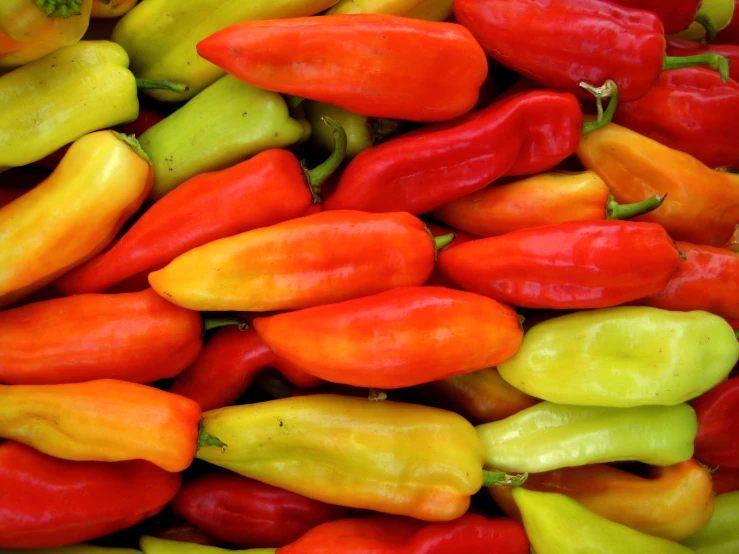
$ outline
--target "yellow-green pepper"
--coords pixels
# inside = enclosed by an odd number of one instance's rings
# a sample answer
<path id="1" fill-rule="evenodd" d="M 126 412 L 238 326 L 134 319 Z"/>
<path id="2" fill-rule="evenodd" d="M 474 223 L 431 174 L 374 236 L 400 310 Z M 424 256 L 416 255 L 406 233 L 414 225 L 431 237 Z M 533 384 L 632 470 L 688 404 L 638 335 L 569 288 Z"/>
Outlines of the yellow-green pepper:
<path id="1" fill-rule="evenodd" d="M 689 28 L 673 36 L 680 39 L 700 42 L 706 38 L 706 27 L 699 22 L 702 15 L 707 15 L 713 22 L 717 31 L 719 31 L 727 27 L 730 23 L 734 14 L 735 6 L 734 0 L 703 0 L 700 9 L 698 18 L 691 24 Z"/>
<path id="2" fill-rule="evenodd" d="M 386 14 L 433 21 L 446 21 L 452 13 L 453 0 L 341 0 L 326 13 L 331 14 L 359 14 L 363 13 L 374 14 Z"/>
<path id="3" fill-rule="evenodd" d="M 690 537 L 682 541 L 682 544 L 691 548 L 698 554 L 727 554 L 739 552 L 739 491 L 735 491 L 716 496 L 715 500 L 713 516 L 705 527 Z"/>
<path id="4" fill-rule="evenodd" d="M 143 554 L 274 554 L 278 550 L 274 548 L 259 548 L 243 550 L 233 550 L 199 544 L 176 541 L 145 535 L 140 538 L 140 547 Z"/>

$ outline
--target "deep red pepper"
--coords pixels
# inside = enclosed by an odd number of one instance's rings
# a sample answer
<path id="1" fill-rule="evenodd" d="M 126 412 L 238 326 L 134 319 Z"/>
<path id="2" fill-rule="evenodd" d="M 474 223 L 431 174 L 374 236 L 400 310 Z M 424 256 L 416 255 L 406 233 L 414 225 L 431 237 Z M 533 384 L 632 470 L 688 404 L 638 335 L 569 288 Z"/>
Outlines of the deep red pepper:
<path id="1" fill-rule="evenodd" d="M 696 399 L 690 402 L 696 413 L 698 420 L 698 431 L 695 441 L 695 458 L 710 467 L 718 466 L 722 469 L 739 470 L 739 435 L 736 430 L 739 425 L 739 378 L 735 377 L 722 383 Z"/>
<path id="2" fill-rule="evenodd" d="M 622 6 L 650 11 L 657 15 L 663 25 L 665 35 L 674 34 L 687 29 L 695 19 L 703 0 L 612 0 L 613 2 Z"/>
<path id="3" fill-rule="evenodd" d="M 0 548 L 38 548 L 62 546 L 89 540 L 129 527 L 157 513 L 175 496 L 181 485 L 181 474 L 167 472 L 148 462 L 141 460 L 118 462 L 73 462 L 46 455 L 30 447 L 11 441 L 0 444 Z"/>
<path id="4" fill-rule="evenodd" d="M 739 470 L 735 470 L 718 468 L 712 475 L 713 484 L 716 495 L 722 494 L 739 490 Z"/>
<path id="5" fill-rule="evenodd" d="M 666 53 L 671 56 L 688 56 L 705 53 L 715 53 L 723 56 L 731 61 L 730 70 L 730 77 L 735 80 L 739 80 L 739 44 L 709 44 L 677 39 L 668 39 L 667 44 Z M 735 17 L 732 22 L 737 21 Z"/>

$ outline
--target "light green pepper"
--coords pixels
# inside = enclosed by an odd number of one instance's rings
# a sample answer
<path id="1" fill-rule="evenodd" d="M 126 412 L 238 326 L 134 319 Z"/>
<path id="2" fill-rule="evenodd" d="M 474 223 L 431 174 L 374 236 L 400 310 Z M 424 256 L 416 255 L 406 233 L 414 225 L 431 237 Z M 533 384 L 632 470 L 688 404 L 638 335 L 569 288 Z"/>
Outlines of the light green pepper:
<path id="1" fill-rule="evenodd" d="M 277 549 L 273 548 L 260 548 L 244 550 L 232 550 L 211 546 L 163 539 L 151 536 L 142 536 L 140 540 L 140 548 L 144 554 L 275 554 Z"/>
<path id="2" fill-rule="evenodd" d="M 695 534 L 682 541 L 682 544 L 691 548 L 698 554 L 722 554 L 739 553 L 739 491 L 716 495 L 713 515 L 706 526 Z"/>
<path id="3" fill-rule="evenodd" d="M 534 397 L 562 404 L 626 407 L 645 405 L 673 405 L 693 399 L 725 380 L 739 359 L 739 344 L 730 325 L 721 317 L 703 311 L 677 312 L 648 307 L 617 307 L 568 314 L 534 325 L 526 334 L 520 350 L 510 359 L 498 367 L 501 376 L 514 387 Z"/>
<path id="4" fill-rule="evenodd" d="M 444 21 L 452 15 L 453 0 L 341 0 L 326 13 L 331 14 L 383 14 L 435 21 Z"/>

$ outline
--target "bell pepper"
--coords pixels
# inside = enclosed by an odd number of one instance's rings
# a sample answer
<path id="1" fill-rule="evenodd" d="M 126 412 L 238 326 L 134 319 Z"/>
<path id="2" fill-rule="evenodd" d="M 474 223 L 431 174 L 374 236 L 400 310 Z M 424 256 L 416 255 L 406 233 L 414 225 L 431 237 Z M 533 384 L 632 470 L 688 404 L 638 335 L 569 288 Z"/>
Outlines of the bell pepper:
<path id="1" fill-rule="evenodd" d="M 624 127 L 612 123 L 584 136 L 577 150 L 577 155 L 585 168 L 594 171 L 604 180 L 617 201 L 624 203 L 641 201 L 655 194 L 667 195 L 660 209 L 641 216 L 637 220 L 654 222 L 663 226 L 674 239 L 697 244 L 720 246 L 730 237 L 739 218 L 739 175 L 713 170 L 688 154 L 668 147 Z"/>
<path id="2" fill-rule="evenodd" d="M 575 554 L 633 554 L 637 553 L 662 554 L 689 554 L 693 551 L 677 543 L 658 537 L 648 535 L 621 524 L 613 522 L 591 511 L 571 498 L 562 494 L 519 489 L 513 492 L 513 497 L 523 517 L 524 528 L 537 554 L 561 554 L 565 552 Z"/>
<path id="3" fill-rule="evenodd" d="M 416 385 L 497 365 L 512 356 L 520 346 L 523 334 L 516 314 L 512 309 L 493 300 L 472 293 L 437 287 L 399 287 L 372 296 L 254 319 L 253 326 L 263 341 L 274 353 L 304 369 L 309 374 L 331 382 L 361 387 L 391 389 Z"/>
<path id="4" fill-rule="evenodd" d="M 286 103 L 278 94 L 253 87 L 230 76 L 225 76 L 215 82 L 178 110 L 146 131 L 139 139 L 142 147 L 152 159 L 154 167 L 154 184 L 149 200 L 156 201 L 188 179 L 205 172 L 223 169 L 265 150 L 290 146 L 309 134 L 308 122 L 302 123 L 290 117 Z"/>
<path id="5" fill-rule="evenodd" d="M 302 369 L 276 355 L 266 346 L 253 329 L 243 332 L 234 327 L 227 327 L 216 332 L 207 343 L 193 364 L 178 375 L 170 387 L 169 391 L 192 399 L 198 403 L 203 411 L 219 408 L 231 405 L 244 393 L 257 375 L 264 370 L 271 367 L 276 368 L 293 383 L 302 388 L 313 388 L 320 385 L 322 381 L 305 373 Z"/>
<path id="6" fill-rule="evenodd" d="M 445 554 L 455 552 L 463 552 L 467 554 L 528 554 L 530 544 L 523 527 L 518 523 L 506 518 L 489 519 L 477 514 L 465 514 L 458 519 L 447 522 L 425 523 L 411 519 L 382 515 L 334 521 L 316 527 L 294 542 L 279 550 L 280 554 L 401 554 Z"/>
<path id="7" fill-rule="evenodd" d="M 211 546 L 180 542 L 145 535 L 141 537 L 139 544 L 143 554 L 276 554 L 276 548 L 262 548 L 243 550 L 232 550 Z"/>
<path id="8" fill-rule="evenodd" d="M 586 97 L 580 82 L 601 83 L 610 78 L 618 85 L 621 101 L 628 102 L 639 99 L 649 91 L 663 70 L 700 65 L 706 65 L 720 72 L 723 79 L 728 79 L 729 61 L 716 54 L 674 58 L 665 55 L 666 41 L 662 23 L 657 15 L 649 11 L 621 6 L 605 0 L 511 0 L 503 2 L 495 0 L 456 0 L 453 7 L 456 20 L 469 29 L 488 54 L 505 66 L 545 86 Z M 674 2 L 664 3 L 665 9 L 674 12 Z"/>
<path id="9" fill-rule="evenodd" d="M 455 235 L 454 240 L 439 250 L 441 252 L 475 239 L 475 237 L 466 234 L 454 229 L 431 223 L 427 223 L 426 225 L 434 236 L 439 236 L 451 233 Z M 450 281 L 439 269 L 437 264 L 425 284 L 427 286 L 437 286 L 449 288 L 458 289 L 459 287 Z"/>
<path id="10" fill-rule="evenodd" d="M 663 0 L 614 0 L 614 3 L 627 7 L 650 11 L 658 16 L 663 26 L 665 34 L 673 34 L 687 29 L 696 18 L 699 12 L 701 6 L 702 0 L 672 0 L 668 3 Z"/>
<path id="11" fill-rule="evenodd" d="M 453 0 L 338 0 L 340 1 L 325 13 L 330 14 L 384 14 L 434 21 L 446 21 L 452 14 Z"/>
<path id="12" fill-rule="evenodd" d="M 0 70 L 21 66 L 38 59 L 62 47 L 75 44 L 82 38 L 88 27 L 93 0 L 4 0 L 0 5 Z M 33 83 L 38 88 L 38 83 Z"/>
<path id="13" fill-rule="evenodd" d="M 244 21 L 301 17 L 318 13 L 332 6 L 338 0 L 251 0 L 247 2 L 232 0 L 225 2 L 221 0 L 149 0 L 139 4 L 122 18 L 113 31 L 112 40 L 124 47 L 130 56 L 132 70 L 140 77 L 148 79 L 168 79 L 186 84 L 189 89 L 184 95 L 175 95 L 167 91 L 146 91 L 149 95 L 160 101 L 174 102 L 194 96 L 223 76 L 225 72 L 200 57 L 196 50 L 196 44 L 210 35 L 232 24 Z M 158 39 L 151 40 L 154 33 Z"/>
<path id="14" fill-rule="evenodd" d="M 0 443 L 0 487 L 3 493 L 0 497 L 0 548 L 41 548 L 67 545 L 96 538 L 131 526 L 159 512 L 175 496 L 181 485 L 181 474 L 165 471 L 146 461 L 136 460 L 113 463 L 97 462 L 73 462 L 48 456 L 29 447 L 12 441 Z"/>
<path id="15" fill-rule="evenodd" d="M 191 464 L 196 447 L 201 410 L 192 400 L 148 386 L 121 381 L 105 379 L 73 384 L 45 385 L 0 385 L 0 438 L 16 440 L 54 457 L 78 461 L 101 461 L 112 462 L 141 459 L 149 461 L 170 472 L 181 472 Z"/>
<path id="16" fill-rule="evenodd" d="M 696 414 L 688 404 L 668 406 L 645 406 L 622 408 L 566 405 L 542 402 L 503 420 L 479 425 L 477 429 L 485 448 L 485 466 L 507 471 L 539 473 L 561 468 L 617 461 L 637 461 L 654 465 L 670 465 L 689 460 L 693 454 L 693 442 L 697 431 Z"/>
<path id="17" fill-rule="evenodd" d="M 424 122 L 448 120 L 464 114 L 473 108 L 487 74 L 487 62 L 484 52 L 466 28 L 456 24 L 433 22 L 380 14 L 356 14 L 246 22 L 226 27 L 198 43 L 197 50 L 202 57 L 249 84 L 267 89 L 334 105 L 368 116 Z"/>
<path id="18" fill-rule="evenodd" d="M 739 438 L 736 432 L 736 428 L 739 423 L 739 378 L 735 377 L 720 384 L 691 403 L 696 412 L 698 419 L 698 432 L 695 443 L 695 458 L 712 467 L 718 466 L 720 469 L 739 470 Z"/>
<path id="19" fill-rule="evenodd" d="M 733 17 L 732 13 L 732 18 L 728 25 L 721 30 L 718 34 L 716 40 L 717 44 L 728 44 L 739 45 L 739 17 Z M 733 14 L 739 14 L 739 0 L 734 0 L 734 5 Z"/>
<path id="20" fill-rule="evenodd" d="M 343 507 L 327 504 L 229 472 L 204 474 L 185 484 L 170 505 L 175 514 L 215 537 L 240 548 L 281 547 L 298 539 L 307 532 L 319 524 L 351 516 L 353 511 Z"/>
<path id="21" fill-rule="evenodd" d="M 56 170 L 45 180 L 27 193 L 0 209 L 0 308 L 7 306 L 49 283 L 73 267 L 92 257 L 108 245 L 126 220 L 140 207 L 152 187 L 152 166 L 134 138 L 108 131 L 101 131 L 84 136 L 74 143 Z"/>
<path id="22" fill-rule="evenodd" d="M 716 73 L 704 68 L 688 68 L 662 73 L 655 86 L 641 99 L 620 105 L 613 121 L 672 148 L 677 149 L 693 156 L 708 166 L 717 167 L 739 168 L 739 132 L 733 135 L 734 129 L 725 123 L 739 118 L 739 83 L 731 79 L 723 84 Z"/>
<path id="23" fill-rule="evenodd" d="M 730 69 L 730 75 L 733 80 L 739 80 L 739 44 L 705 44 L 691 41 L 676 39 L 668 39 L 666 53 L 671 56 L 686 56 L 704 53 L 715 53 L 723 56 L 731 62 Z"/>
<path id="24" fill-rule="evenodd" d="M 724 29 L 729 25 L 733 18 L 735 7 L 735 0 L 702 0 L 700 12 L 712 20 L 716 30 L 720 31 Z M 710 34 L 706 26 L 697 21 L 687 29 L 677 34 L 674 38 L 699 42 L 706 40 L 711 40 L 716 37 Z"/>
<path id="25" fill-rule="evenodd" d="M 137 4 L 138 0 L 93 0 L 91 15 L 92 18 L 115 18 L 120 17 L 126 14 Z"/>
<path id="26" fill-rule="evenodd" d="M 728 492 L 739 491 L 739 470 L 734 470 L 718 468 L 717 470 L 712 473 L 713 486 L 714 490 L 717 495 L 723 494 Z"/>
<path id="27" fill-rule="evenodd" d="M 543 473 L 531 474 L 522 487 L 533 491 L 560 493 L 571 497 L 586 508 L 607 519 L 635 529 L 641 532 L 675 541 L 679 541 L 695 533 L 707 524 L 713 512 L 714 498 L 711 474 L 694 459 L 670 466 L 653 466 L 648 476 L 640 476 L 601 463 L 574 468 L 565 468 Z M 511 487 L 490 487 L 489 492 L 496 503 L 509 516 L 521 522 L 521 514 L 514 501 Z"/>
<path id="28" fill-rule="evenodd" d="M 697 554 L 726 554 L 737 551 L 739 547 L 739 491 L 718 495 L 715 500 L 714 514 L 708 524 L 694 535 L 684 540 L 682 544 L 690 548 Z"/>

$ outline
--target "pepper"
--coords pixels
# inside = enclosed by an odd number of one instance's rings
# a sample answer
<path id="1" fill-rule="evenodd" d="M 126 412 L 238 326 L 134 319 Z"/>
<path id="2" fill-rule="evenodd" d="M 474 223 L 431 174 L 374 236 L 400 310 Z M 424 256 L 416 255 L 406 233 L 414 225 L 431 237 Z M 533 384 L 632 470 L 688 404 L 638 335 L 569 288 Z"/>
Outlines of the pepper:
<path id="1" fill-rule="evenodd" d="M 672 148 L 677 149 L 693 156 L 708 166 L 717 167 L 739 168 L 739 132 L 732 134 L 734 129 L 725 122 L 739 118 L 739 83 L 731 79 L 724 83 L 715 72 L 702 68 L 688 68 L 663 73 L 653 88 L 643 97 L 637 101 L 620 104 L 613 121 Z"/>
<path id="2" fill-rule="evenodd" d="M 223 543 L 217 539 L 207 534 L 203 531 L 186 523 L 180 522 L 176 522 L 168 525 L 162 529 L 158 530 L 155 534 L 156 538 L 183 543 L 192 543 L 200 545 L 221 547 Z"/>
<path id="3" fill-rule="evenodd" d="M 636 553 L 665 554 L 689 554 L 693 551 L 677 543 L 642 533 L 624 525 L 610 521 L 594 513 L 568 496 L 556 493 L 538 492 L 520 489 L 513 492 L 513 497 L 522 514 L 525 530 L 537 554 L 560 554 L 564 552 L 575 554 L 632 554 Z"/>
<path id="4" fill-rule="evenodd" d="M 713 512 L 714 498 L 711 476 L 707 470 L 693 459 L 672 466 L 652 467 L 648 476 L 640 476 L 607 465 L 597 464 L 573 468 L 565 468 L 543 473 L 531 474 L 523 487 L 533 491 L 560 493 L 568 496 L 600 516 L 647 534 L 679 541 L 695 533 L 707 524 Z M 511 487 L 493 487 L 488 490 L 494 500 L 508 516 L 521 522 L 521 514 L 514 501 Z"/>
<path id="5" fill-rule="evenodd" d="M 244 81 L 262 88 L 335 105 L 368 116 L 424 122 L 448 120 L 464 114 L 473 108 L 487 74 L 487 61 L 484 53 L 467 29 L 457 24 L 433 22 L 380 14 L 357 14 L 246 22 L 225 28 L 198 43 L 197 50 L 202 57 Z"/>
<path id="6" fill-rule="evenodd" d="M 29 447 L 12 441 L 0 443 L 0 482 L 3 493 L 0 497 L 0 548 L 37 548 L 67 545 L 96 538 L 131 526 L 159 512 L 175 496 L 181 485 L 181 474 L 167 472 L 146 461 L 138 460 L 112 463 L 98 462 L 73 462 L 48 456 Z"/>
<path id="7" fill-rule="evenodd" d="M 154 162 L 154 184 L 149 200 L 156 201 L 187 180 L 204 172 L 223 169 L 265 150 L 273 148 L 284 148 L 297 142 L 309 134 L 309 125 L 290 118 L 286 103 L 278 94 L 255 88 L 230 76 L 225 76 L 215 82 L 178 110 L 146 131 L 139 139 L 143 148 Z"/>
<path id="8" fill-rule="evenodd" d="M 736 552 L 739 547 L 739 491 L 718 495 L 715 500 L 714 515 L 706 526 L 694 535 L 685 540 L 681 543 L 690 548 L 697 554 L 727 554 L 731 552 Z"/>
<path id="9" fill-rule="evenodd" d="M 359 14 L 376 13 L 434 21 L 446 21 L 452 14 L 452 8 L 453 0 L 338 0 L 340 1 L 325 13 L 330 14 Z"/>
<path id="10" fill-rule="evenodd" d="M 734 18 L 732 13 L 732 18 L 728 25 L 719 32 L 717 37 L 716 42 L 720 44 L 730 44 L 739 45 L 739 17 Z M 739 5 L 739 0 L 734 0 L 734 13 L 739 14 L 739 9 L 737 9 L 737 5 Z"/>
<path id="11" fill-rule="evenodd" d="M 695 457 L 702 462 L 712 467 L 718 466 L 720 470 L 739 470 L 739 460 L 737 456 L 739 452 L 739 438 L 736 433 L 736 427 L 739 420 L 739 378 L 735 377 L 720 384 L 691 403 L 696 412 L 698 419 L 698 432 L 695 443 Z"/>
<path id="12" fill-rule="evenodd" d="M 730 75 L 735 81 L 739 79 L 739 45 L 735 44 L 705 44 L 686 40 L 674 39 L 668 39 L 666 53 L 671 56 L 686 56 L 704 53 L 715 53 L 723 56 L 731 62 L 730 71 Z"/>
<path id="13" fill-rule="evenodd" d="M 276 548 L 262 548 L 243 550 L 234 550 L 211 546 L 181 542 L 144 535 L 140 540 L 140 548 L 144 554 L 251 554 L 276 554 Z"/>
<path id="14" fill-rule="evenodd" d="M 662 0 L 615 0 L 615 3 L 626 7 L 647 10 L 657 15 L 663 26 L 665 35 L 677 33 L 686 29 L 691 25 L 698 15 L 703 0 L 673 0 L 669 3 Z"/>
<path id="15" fill-rule="evenodd" d="M 370 552 L 378 554 L 443 554 L 455 552 L 464 552 L 468 554 L 528 554 L 530 545 L 522 525 L 505 518 L 488 519 L 478 514 L 465 514 L 455 521 L 431 523 L 425 523 L 410 519 L 383 515 L 334 521 L 316 527 L 294 542 L 279 550 L 280 554 L 365 554 Z"/>
<path id="16" fill-rule="evenodd" d="M 0 208 L 12 202 L 27 192 L 29 191 L 23 188 L 17 187 L 8 187 L 2 186 L 0 189 Z"/>
<path id="17" fill-rule="evenodd" d="M 94 0 L 92 5 L 91 18 L 115 18 L 123 16 L 136 6 L 138 0 Z"/>
<path id="18" fill-rule="evenodd" d="M 62 47 L 73 45 L 81 39 L 88 27 L 93 0 L 4 0 L 0 6 L 0 70 L 21 66 L 38 59 Z M 34 82 L 36 88 L 39 84 Z"/>
<path id="19" fill-rule="evenodd" d="M 307 373 L 331 382 L 361 387 L 388 389 L 412 386 L 497 365 L 512 356 L 520 346 L 523 334 L 516 313 L 510 308 L 490 299 L 472 293 L 437 287 L 399 287 L 377 294 L 357 299 L 254 319 L 253 326 L 266 345 L 276 354 L 304 369 Z"/>
<path id="20" fill-rule="evenodd" d="M 739 218 L 739 175 L 713 170 L 688 154 L 668 147 L 624 127 L 612 123 L 584 136 L 577 150 L 577 155 L 585 168 L 594 171 L 605 181 L 616 200 L 623 203 L 637 202 L 655 194 L 667 195 L 660 209 L 638 217 L 639 221 L 650 221 L 662 225 L 674 239 L 697 244 L 722 246 L 732 233 Z"/>
<path id="21" fill-rule="evenodd" d="M 731 251 L 739 253 L 739 224 L 737 224 L 732 235 L 727 242 L 722 247 Z"/>
<path id="22" fill-rule="evenodd" d="M 56 170 L 45 180 L 27 193 L 0 209 L 0 308 L 7 306 L 48 284 L 71 268 L 89 259 L 108 245 L 126 220 L 141 206 L 152 185 L 152 168 L 135 139 L 109 131 L 101 131 L 84 136 L 74 143 Z"/>
<path id="23" fill-rule="evenodd" d="M 431 223 L 426 223 L 428 228 L 434 236 L 439 236 L 451 233 L 455 235 L 454 240 L 439 250 L 441 252 L 475 239 L 475 237 L 466 234 L 454 229 Z M 439 269 L 437 264 L 425 284 L 427 286 L 434 286 L 458 289 L 459 287 L 450 281 Z"/>
<path id="24" fill-rule="evenodd" d="M 479 425 L 477 429 L 486 451 L 485 458 L 486 466 L 507 471 L 539 473 L 561 468 L 617 461 L 638 461 L 654 465 L 670 465 L 689 460 L 693 454 L 693 442 L 697 431 L 696 414 L 688 404 L 681 404 L 670 406 L 644 406 L 625 408 L 578 406 L 541 402 L 503 420 Z"/>
<path id="25" fill-rule="evenodd" d="M 456 20 L 469 29 L 488 54 L 502 64 L 545 86 L 586 97 L 580 82 L 601 83 L 610 78 L 618 85 L 621 101 L 628 102 L 639 99 L 649 91 L 663 70 L 700 65 L 706 65 L 720 72 L 723 79 L 728 79 L 729 61 L 718 55 L 708 54 L 688 57 L 672 58 L 665 55 L 666 43 L 663 26 L 658 16 L 652 12 L 621 6 L 605 0 L 511 0 L 504 2 L 493 0 L 456 0 L 453 7 Z M 674 3 L 663 3 L 667 11 L 674 12 Z"/>
<path id="26" fill-rule="evenodd" d="M 327 504 L 229 472 L 204 474 L 185 484 L 170 505 L 175 514 L 224 542 L 243 548 L 268 547 L 281 547 L 298 539 L 308 531 L 320 524 L 350 516 L 353 511 L 346 508 Z"/>
<path id="27" fill-rule="evenodd" d="M 121 381 L 104 379 L 73 384 L 45 385 L 0 385 L 0 437 L 18 441 L 49 455 L 67 460 L 112 462 L 140 459 L 149 461 L 170 472 L 181 472 L 191 464 L 195 452 L 201 409 L 192 400 L 148 386 Z"/>
<path id="28" fill-rule="evenodd" d="M 64 546 L 48 548 L 30 549 L 8 549 L 0 548 L 0 553 L 5 554 L 141 554 L 140 551 L 128 548 L 119 548 L 100 546 L 83 543 L 78 544 Z"/>
<path id="29" fill-rule="evenodd" d="M 731 470 L 719 468 L 712 473 L 712 477 L 714 490 L 717 495 L 723 494 L 728 492 L 739 491 L 739 470 Z"/>
<path id="30" fill-rule="evenodd" d="M 702 0 L 700 12 L 712 20 L 716 30 L 720 31 L 726 28 L 733 19 L 735 4 L 735 0 Z M 697 21 L 691 25 L 688 29 L 677 34 L 674 38 L 699 42 L 709 41 L 716 37 L 710 34 L 706 26 Z"/>
<path id="31" fill-rule="evenodd" d="M 124 47 L 131 57 L 131 66 L 137 76 L 148 79 L 168 79 L 186 84 L 190 89 L 183 95 L 175 95 L 167 91 L 146 91 L 149 95 L 160 101 L 173 102 L 191 98 L 222 77 L 226 73 L 197 55 L 196 44 L 210 35 L 234 23 L 251 20 L 282 19 L 306 16 L 321 12 L 335 4 L 337 0 L 254 0 L 243 2 L 238 0 L 225 3 L 220 0 L 154 0 L 140 3 L 120 20 L 113 31 L 112 40 Z M 152 34 L 156 34 L 157 39 L 152 41 Z"/>

